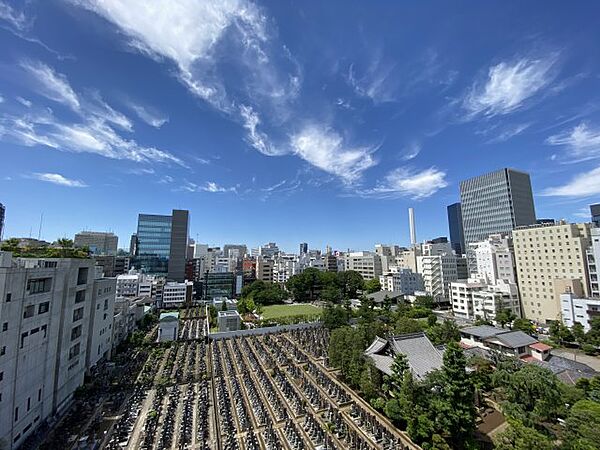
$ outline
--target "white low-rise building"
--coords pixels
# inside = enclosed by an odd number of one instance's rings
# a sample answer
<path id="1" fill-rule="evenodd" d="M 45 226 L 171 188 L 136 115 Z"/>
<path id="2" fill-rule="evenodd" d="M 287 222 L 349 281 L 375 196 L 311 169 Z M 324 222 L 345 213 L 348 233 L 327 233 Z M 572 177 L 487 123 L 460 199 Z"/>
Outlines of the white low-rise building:
<path id="1" fill-rule="evenodd" d="M 382 290 L 400 293 L 406 295 L 414 294 L 415 292 L 424 290 L 424 284 L 422 275 L 414 272 L 409 269 L 399 269 L 392 267 L 393 271 L 379 277 Z"/>
<path id="2" fill-rule="evenodd" d="M 193 286 L 193 282 L 187 281 L 183 282 L 168 282 L 163 286 L 162 293 L 162 308 L 171 308 L 180 307 L 186 304 L 191 304 L 192 300 Z"/>
<path id="3" fill-rule="evenodd" d="M 453 282 L 451 284 L 451 295 L 452 309 L 455 316 L 467 319 L 474 319 L 479 318 L 495 322 L 497 311 L 501 309 L 507 309 L 513 312 L 517 317 L 521 317 L 521 312 L 517 285 L 500 280 L 495 284 L 489 284 L 483 279 L 469 279 Z"/>
<path id="4" fill-rule="evenodd" d="M 377 253 L 371 252 L 352 252 L 344 256 L 346 272 L 351 270 L 360 273 L 365 280 L 378 279 L 381 274 L 382 276 L 382 268 L 381 257 Z"/>
<path id="5" fill-rule="evenodd" d="M 442 255 L 424 256 L 417 257 L 417 261 L 418 271 L 423 277 L 425 291 L 438 302 L 443 302 L 450 299 L 450 283 L 458 280 L 456 256 L 452 254 L 440 254 Z"/>
<path id="6" fill-rule="evenodd" d="M 590 330 L 590 324 L 593 318 L 600 317 L 600 298 L 582 298 L 570 292 L 560 294 L 562 318 L 563 322 L 566 326 L 571 327 L 577 322 L 581 324 L 586 332 Z"/>
<path id="7" fill-rule="evenodd" d="M 158 335 L 158 342 L 164 342 L 173 341 L 177 340 L 178 336 L 179 328 L 179 312 L 166 312 L 160 314 L 159 320 Z"/>
<path id="8" fill-rule="evenodd" d="M 235 310 L 230 310 L 226 311 L 218 311 L 217 323 L 219 332 L 236 331 L 240 329 L 241 321 L 241 317 L 239 313 Z"/>

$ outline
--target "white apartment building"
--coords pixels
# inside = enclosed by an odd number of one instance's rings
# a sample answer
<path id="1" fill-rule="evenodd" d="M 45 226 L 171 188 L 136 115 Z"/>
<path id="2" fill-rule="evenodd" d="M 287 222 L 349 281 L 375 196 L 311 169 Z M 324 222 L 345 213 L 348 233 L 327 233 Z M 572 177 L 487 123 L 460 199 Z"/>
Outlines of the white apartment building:
<path id="1" fill-rule="evenodd" d="M 458 276 L 456 258 L 453 254 L 443 254 L 445 255 L 427 256 L 421 256 L 417 257 L 417 272 L 422 275 L 424 283 L 425 291 L 437 301 L 442 302 L 450 299 L 450 283 L 458 280 Z"/>
<path id="2" fill-rule="evenodd" d="M 562 221 L 555 224 L 547 224 L 520 228 L 513 231 L 513 238 L 518 281 L 521 297 L 524 316 L 529 319 L 542 323 L 546 323 L 557 320 L 561 320 L 561 305 L 560 296 L 564 291 L 564 285 L 574 282 L 582 282 L 584 298 L 589 295 L 586 251 L 590 245 L 590 223 L 572 224 Z"/>
<path id="3" fill-rule="evenodd" d="M 11 253 L 0 251 L 0 439 L 8 450 L 18 447 L 46 418 L 61 413 L 68 404 L 76 388 L 83 384 L 86 362 L 90 366 L 106 355 L 105 345 L 111 334 L 111 316 L 104 320 L 104 305 L 106 300 L 108 313 L 114 300 L 114 280 L 95 279 L 94 261 L 89 259 L 27 258 L 13 258 Z M 97 349 L 94 355 L 87 355 L 88 347 Z M 99 333 L 108 327 L 108 331 Z"/>
<path id="4" fill-rule="evenodd" d="M 113 325 L 115 305 L 116 278 L 103 278 L 97 277 L 94 282 L 90 318 L 89 335 L 87 344 L 86 361 L 86 367 L 90 368 L 96 365 L 100 360 L 109 358 L 111 354 L 112 346 Z"/>
<path id="5" fill-rule="evenodd" d="M 164 284 L 162 294 L 162 308 L 171 308 L 180 307 L 187 303 L 191 303 L 193 288 L 193 282 L 189 281 L 183 282 L 168 282 Z"/>
<path id="6" fill-rule="evenodd" d="M 563 322 L 566 326 L 571 327 L 577 322 L 583 325 L 585 332 L 590 331 L 590 323 L 593 318 L 600 317 L 600 298 L 581 298 L 572 292 L 567 292 L 560 295 L 562 318 Z"/>
<path id="7" fill-rule="evenodd" d="M 586 252 L 588 272 L 589 293 L 590 297 L 595 298 L 600 297 L 600 288 L 598 268 L 600 264 L 600 228 L 591 228 L 591 243 Z"/>
<path id="8" fill-rule="evenodd" d="M 382 290 L 401 293 L 404 295 L 411 295 L 415 293 L 415 291 L 420 291 L 424 290 L 424 282 L 421 274 L 415 273 L 408 269 L 402 269 L 392 268 L 393 271 L 380 276 L 379 279 L 382 289 Z"/>
<path id="9" fill-rule="evenodd" d="M 500 280 L 495 284 L 490 284 L 484 279 L 473 279 L 456 281 L 451 283 L 451 295 L 452 309 L 455 316 L 466 319 L 475 319 L 479 318 L 496 322 L 496 312 L 500 309 L 510 309 L 517 317 L 521 317 L 521 312 L 517 285 Z"/>
<path id="10" fill-rule="evenodd" d="M 496 284 L 497 280 L 502 280 L 512 283 L 516 283 L 516 279 L 514 259 L 512 247 L 512 240 L 508 235 L 494 234 L 485 240 L 480 242 L 469 244 L 475 254 L 476 260 L 476 278 L 482 278 L 491 284 Z"/>
<path id="11" fill-rule="evenodd" d="M 352 270 L 360 273 L 365 280 L 370 280 L 378 277 L 383 274 L 382 270 L 381 259 L 379 255 L 373 252 L 361 251 L 363 252 L 353 252 L 346 254 L 344 259 L 345 263 L 345 270 L 347 271 Z"/>
<path id="12" fill-rule="evenodd" d="M 273 273 L 273 281 L 281 284 L 286 283 L 291 277 L 299 272 L 299 263 L 296 255 L 289 255 L 280 255 L 277 259 L 274 264 Z"/>

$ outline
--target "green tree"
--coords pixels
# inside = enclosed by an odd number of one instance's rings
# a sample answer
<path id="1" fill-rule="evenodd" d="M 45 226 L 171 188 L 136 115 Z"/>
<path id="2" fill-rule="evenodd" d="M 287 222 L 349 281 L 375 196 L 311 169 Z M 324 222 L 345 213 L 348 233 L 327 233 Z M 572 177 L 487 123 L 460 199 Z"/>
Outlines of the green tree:
<path id="1" fill-rule="evenodd" d="M 528 334 L 533 334 L 534 330 L 534 326 L 533 325 L 529 320 L 522 318 L 518 318 L 513 321 L 512 326 L 512 330 L 518 331 L 516 330 L 522 331 Z"/>
<path id="2" fill-rule="evenodd" d="M 438 421 L 441 426 L 442 435 L 447 436 L 453 448 L 464 448 L 466 443 L 471 441 L 475 426 L 474 387 L 470 376 L 466 369 L 466 359 L 463 351 L 456 342 L 450 342 L 447 346 L 444 355 L 441 373 L 441 385 L 440 400 L 437 404 L 436 410 Z"/>
<path id="3" fill-rule="evenodd" d="M 566 420 L 564 442 L 563 448 L 576 450 L 593 449 L 597 449 L 600 442 L 600 403 L 588 400 L 580 400 L 573 405 Z"/>
<path id="4" fill-rule="evenodd" d="M 354 271 L 343 271 L 337 273 L 338 284 L 342 292 L 343 299 L 353 299 L 358 298 L 358 292 L 364 290 L 364 280 L 362 276 L 358 272 Z"/>
<path id="5" fill-rule="evenodd" d="M 376 292 L 381 291 L 381 285 L 379 279 L 375 278 L 372 279 L 365 282 L 365 288 L 366 292 L 370 294 Z"/>
<path id="6" fill-rule="evenodd" d="M 11 238 L 5 240 L 1 242 L 0 250 L 15 253 L 19 251 L 19 239 L 15 238 Z"/>
<path id="7" fill-rule="evenodd" d="M 591 320 L 589 324 L 591 329 L 586 333 L 586 341 L 593 345 L 600 346 L 600 317 L 596 317 Z"/>
<path id="8" fill-rule="evenodd" d="M 493 438 L 496 450 L 527 450 L 531 449 L 542 450 L 551 450 L 555 448 L 551 440 L 543 434 L 533 428 L 527 427 L 517 421 L 512 420 L 507 428 L 498 434 Z"/>
<path id="9" fill-rule="evenodd" d="M 440 345 L 445 344 L 449 342 L 456 342 L 460 341 L 460 331 L 457 325 L 453 320 L 449 319 L 445 319 L 442 323 L 437 323 L 433 326 L 429 327 L 427 331 L 426 330 L 427 335 L 434 345 Z"/>
<path id="10" fill-rule="evenodd" d="M 560 382 L 551 371 L 534 364 L 526 364 L 513 372 L 514 367 L 503 364 L 498 367 L 492 377 L 493 383 L 505 400 L 502 405 L 505 415 L 522 422 L 525 426 L 530 427 L 538 426 L 546 421 L 554 421 L 562 405 L 561 396 Z"/>
<path id="11" fill-rule="evenodd" d="M 331 330 L 337 328 L 347 325 L 349 320 L 349 314 L 346 309 L 339 305 L 334 305 L 329 302 L 323 311 L 323 323 L 325 327 Z"/>
<path id="12" fill-rule="evenodd" d="M 517 317 L 511 309 L 503 308 L 499 308 L 496 312 L 495 320 L 500 324 L 503 329 L 507 324 L 510 325 Z"/>
<path id="13" fill-rule="evenodd" d="M 395 321 L 394 328 L 394 334 L 401 334 L 412 333 L 416 332 L 423 331 L 423 325 L 418 321 L 414 319 L 407 317 L 401 316 Z"/>
<path id="14" fill-rule="evenodd" d="M 575 323 L 571 329 L 571 332 L 575 340 L 580 346 L 586 343 L 586 337 L 584 328 L 582 324 L 578 322 L 575 322 Z"/>
<path id="15" fill-rule="evenodd" d="M 428 325 L 429 328 L 434 327 L 437 323 L 437 317 L 434 313 L 430 313 L 427 317 L 427 321 Z"/>
<path id="16" fill-rule="evenodd" d="M 417 296 L 414 302 L 413 306 L 416 307 L 428 309 L 432 310 L 435 306 L 435 302 L 432 296 Z"/>
<path id="17" fill-rule="evenodd" d="M 573 336 L 569 328 L 560 321 L 556 321 L 552 322 L 549 328 L 550 336 L 553 341 L 560 345 L 561 345 L 565 342 L 573 341 Z"/>
<path id="18" fill-rule="evenodd" d="M 321 291 L 320 296 L 322 301 L 327 302 L 339 304 L 342 300 L 342 294 L 340 288 L 335 285 L 326 285 Z"/>

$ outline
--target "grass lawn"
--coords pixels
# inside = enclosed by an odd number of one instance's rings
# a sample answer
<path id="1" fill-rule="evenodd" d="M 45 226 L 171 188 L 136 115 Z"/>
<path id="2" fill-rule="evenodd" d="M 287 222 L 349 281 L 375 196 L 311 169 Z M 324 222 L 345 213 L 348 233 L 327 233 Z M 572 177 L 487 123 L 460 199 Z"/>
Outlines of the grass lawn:
<path id="1" fill-rule="evenodd" d="M 275 319 L 285 317 L 301 315 L 314 315 L 322 312 L 322 308 L 314 306 L 310 304 L 288 304 L 284 305 L 273 305 L 265 306 L 263 309 L 262 315 L 264 319 Z"/>

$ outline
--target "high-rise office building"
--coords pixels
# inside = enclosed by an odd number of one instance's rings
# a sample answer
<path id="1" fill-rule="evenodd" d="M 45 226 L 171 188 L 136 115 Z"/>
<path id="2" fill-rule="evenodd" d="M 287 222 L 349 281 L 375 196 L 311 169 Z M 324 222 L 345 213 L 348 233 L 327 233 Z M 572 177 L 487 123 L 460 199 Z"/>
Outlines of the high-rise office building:
<path id="1" fill-rule="evenodd" d="M 74 238 L 74 246 L 79 247 L 87 246 L 92 254 L 99 255 L 116 255 L 118 246 L 118 236 L 112 233 L 87 231 L 83 231 L 76 234 Z"/>
<path id="2" fill-rule="evenodd" d="M 130 256 L 136 256 L 137 252 L 137 234 L 135 233 L 131 235 L 130 242 L 129 252 Z"/>
<path id="3" fill-rule="evenodd" d="M 600 204 L 592 204 L 594 205 L 590 205 L 590 210 L 593 224 L 597 227 L 600 227 Z M 0 230 L 1 228 L 1 216 L 2 212 L 0 210 Z M 0 208 L 1 210 L 1 206 L 0 204 Z"/>
<path id="4" fill-rule="evenodd" d="M 300 243 L 300 255 L 309 253 L 308 252 L 308 243 Z"/>
<path id="5" fill-rule="evenodd" d="M 447 209 L 449 231 L 451 246 L 457 255 L 461 255 L 466 252 L 464 238 L 464 234 L 462 220 L 461 202 L 457 202 L 448 206 Z"/>
<path id="6" fill-rule="evenodd" d="M 508 233 L 517 227 L 531 225 L 536 223 L 535 209 L 529 174 L 511 169 L 505 168 L 460 182 L 460 192 L 462 219 L 465 245 L 486 240 L 491 234 Z"/>
<path id="7" fill-rule="evenodd" d="M 1 202 L 0 205 L 0 242 L 3 238 L 4 227 L 5 213 L 5 207 Z"/>
<path id="8" fill-rule="evenodd" d="M 138 224 L 136 240 L 137 244 L 136 256 L 133 260 L 133 266 L 145 273 L 163 276 L 175 281 L 184 281 L 185 275 L 186 256 L 189 227 L 189 212 L 184 210 L 173 210 L 172 216 L 160 215 L 140 214 L 138 218 Z"/>

